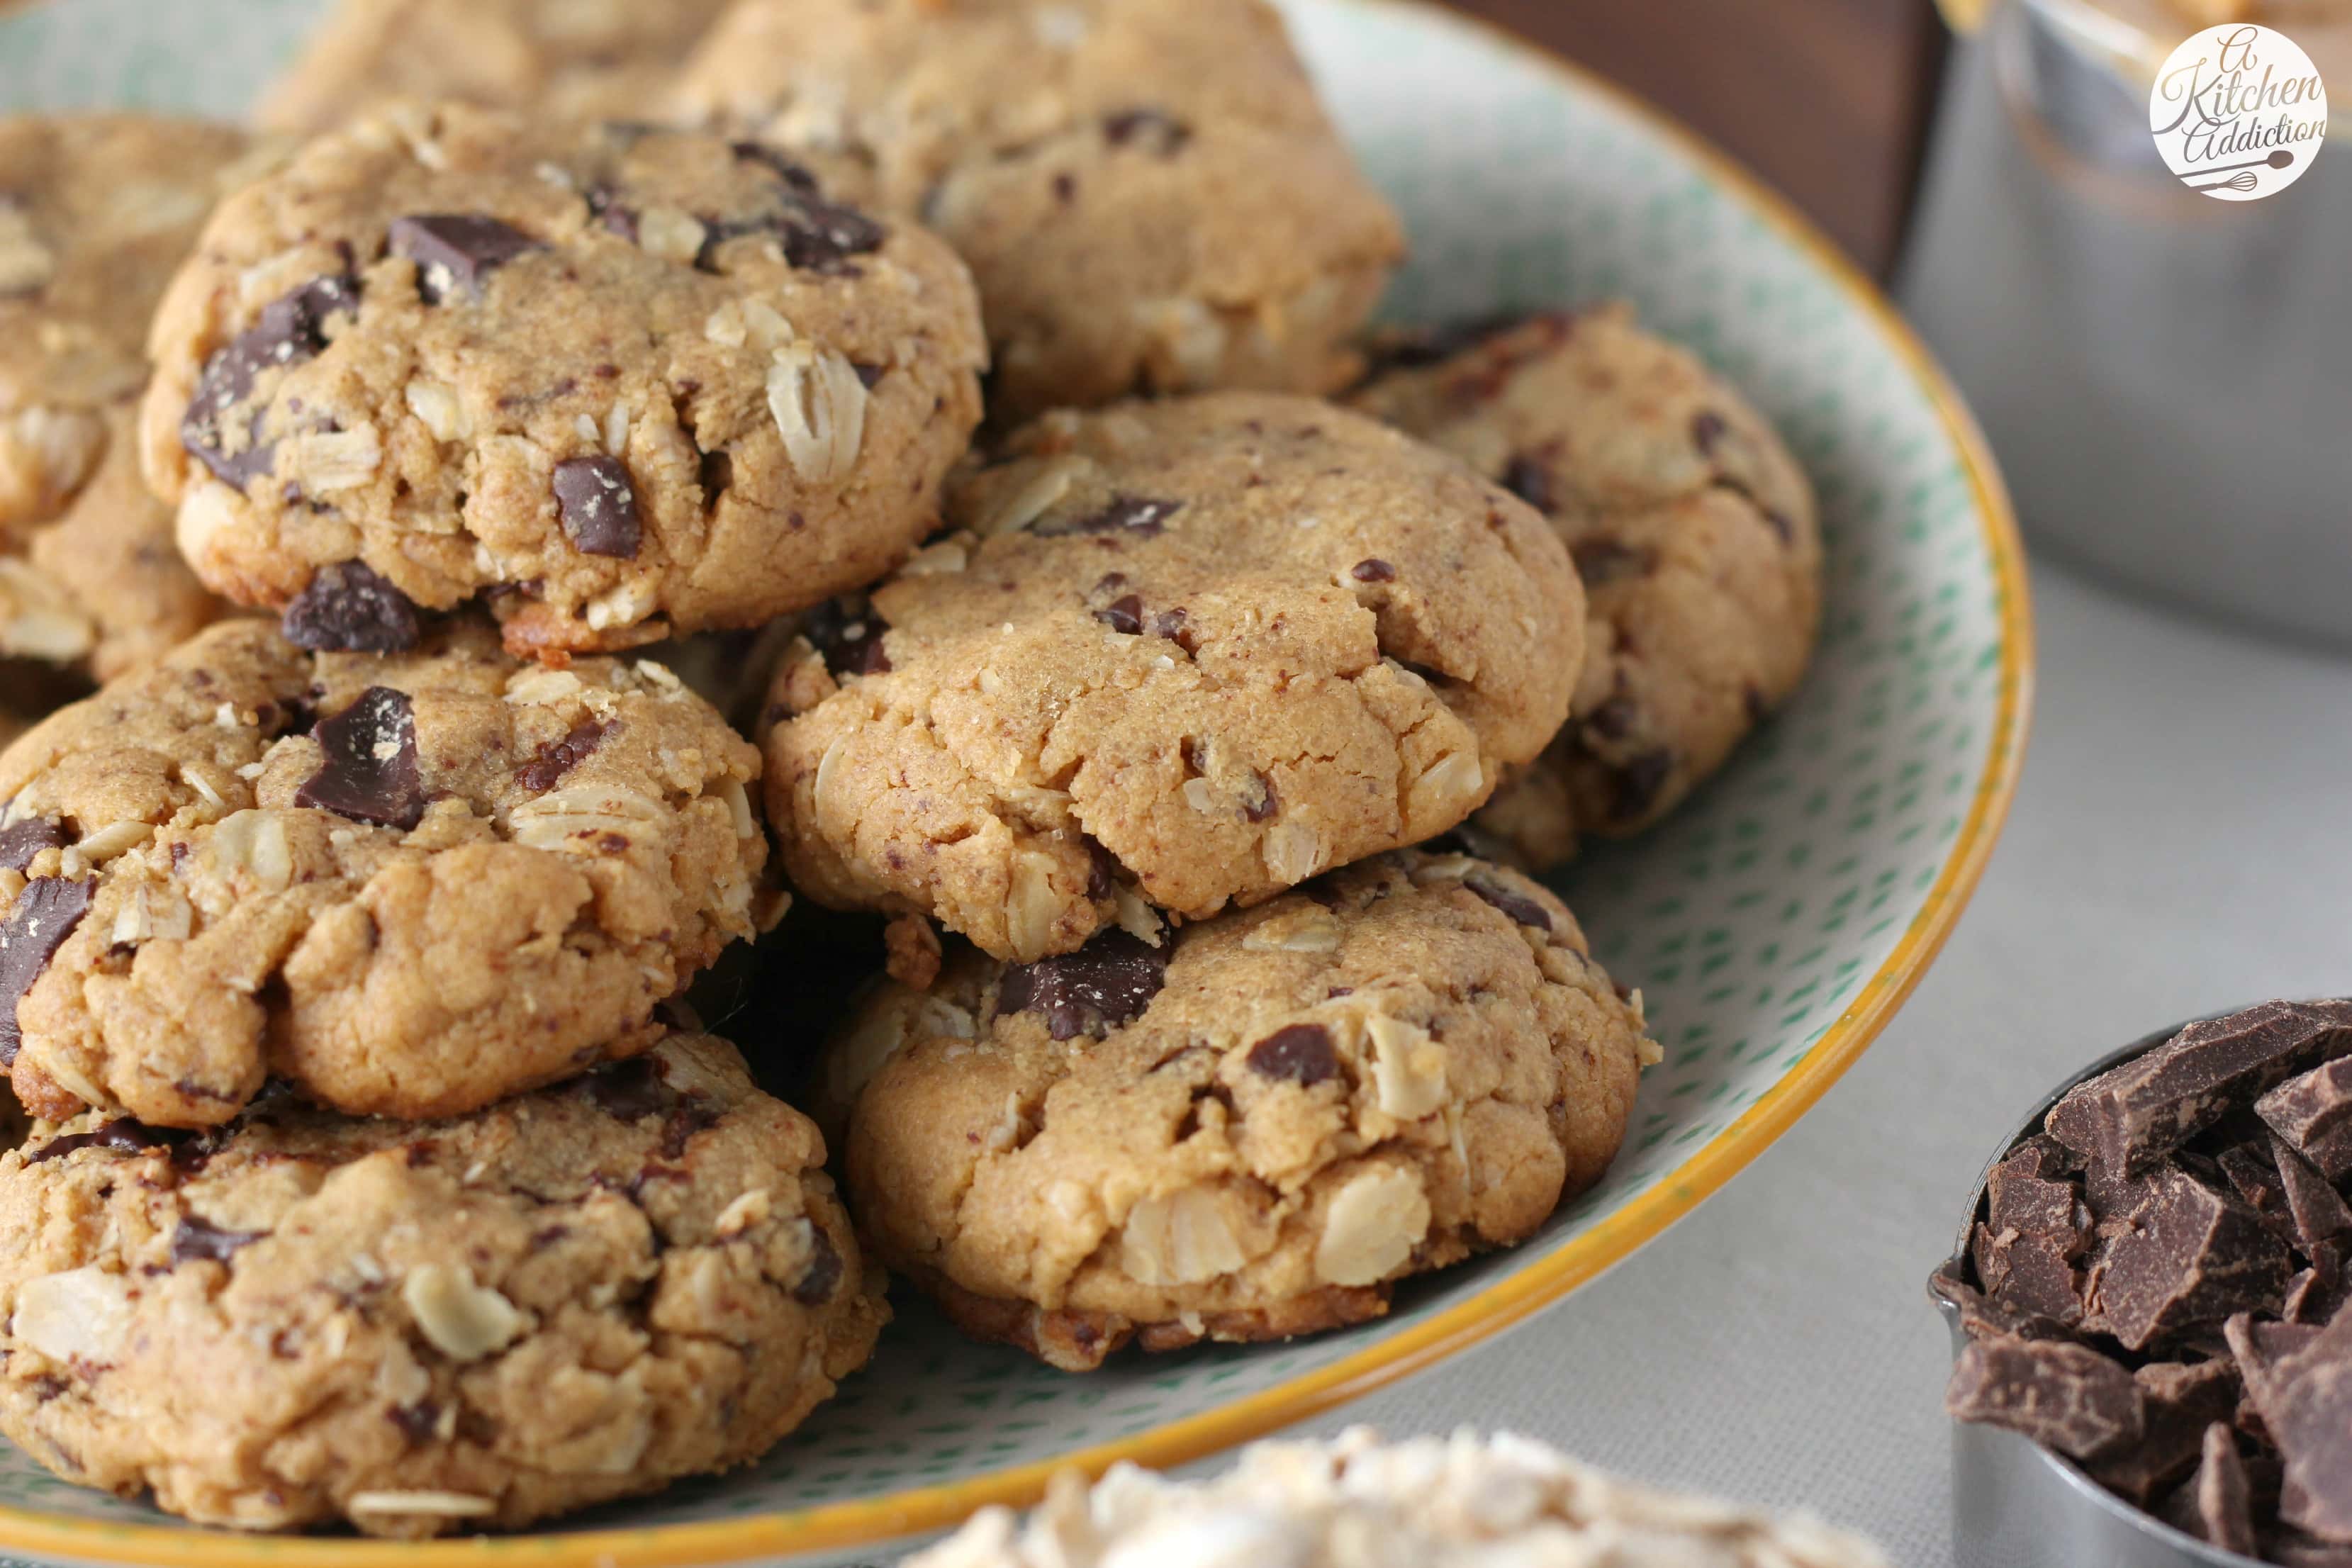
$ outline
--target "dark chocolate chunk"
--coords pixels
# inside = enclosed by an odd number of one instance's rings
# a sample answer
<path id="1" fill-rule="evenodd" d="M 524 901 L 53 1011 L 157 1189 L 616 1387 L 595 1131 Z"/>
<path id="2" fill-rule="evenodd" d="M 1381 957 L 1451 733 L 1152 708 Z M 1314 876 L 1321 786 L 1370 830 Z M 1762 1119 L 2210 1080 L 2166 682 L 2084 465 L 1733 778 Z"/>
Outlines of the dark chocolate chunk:
<path id="1" fill-rule="evenodd" d="M 2352 1056 L 2345 1056 L 2281 1083 L 2255 1101 L 2254 1111 L 2284 1141 L 2335 1182 L 2352 1174 Z"/>
<path id="2" fill-rule="evenodd" d="M 64 847 L 66 839 L 60 826 L 53 820 L 38 817 L 30 817 L 0 829 L 0 865 L 22 873 L 43 849 Z"/>
<path id="3" fill-rule="evenodd" d="M 2290 1279 L 2281 1302 L 2277 1316 L 2289 1323 L 2322 1325 L 2331 1321 L 2351 1292 L 2346 1271 L 2347 1257 L 2352 1257 L 2352 1247 L 2339 1240 L 2318 1243 L 2311 1265 Z"/>
<path id="4" fill-rule="evenodd" d="M 1622 740 L 1632 732 L 1639 717 L 1640 710 L 1630 695 L 1618 691 L 1603 700 L 1580 721 L 1580 729 L 1603 741 Z"/>
<path id="5" fill-rule="evenodd" d="M 625 464 L 609 454 L 562 459 L 554 466 L 552 486 L 563 531 L 574 548 L 585 554 L 631 559 L 637 555 L 643 537 L 637 497 Z"/>
<path id="6" fill-rule="evenodd" d="M 2285 1568 L 2352 1568 L 2352 1544 L 2323 1541 L 2297 1531 L 2276 1531 L 2264 1539 L 2265 1560 Z"/>
<path id="7" fill-rule="evenodd" d="M 2076 1264 L 2091 1244 L 2091 1216 L 2072 1180 L 2064 1173 L 2053 1140 L 2029 1138 L 1994 1167 L 1987 1178 L 1987 1221 L 1977 1228 L 1973 1251 L 1979 1277 L 1988 1293 L 2010 1309 L 2066 1323 L 2081 1321 L 2083 1279 Z"/>
<path id="8" fill-rule="evenodd" d="M 831 1300 L 845 1272 L 844 1259 L 825 1231 L 810 1221 L 803 1220 L 808 1229 L 811 1261 L 791 1291 L 794 1300 L 805 1306 L 819 1306 Z"/>
<path id="9" fill-rule="evenodd" d="M 1150 631 L 1154 637 L 1172 642 L 1188 655 L 1197 654 L 1201 644 L 1199 633 L 1190 626 L 1187 611 L 1179 606 L 1155 614 L 1150 624 Z"/>
<path id="10" fill-rule="evenodd" d="M 415 262 L 419 292 L 427 304 L 439 304 L 457 293 L 478 300 L 487 276 L 518 257 L 544 247 L 531 237 L 495 218 L 480 214 L 435 214 L 404 216 L 392 221 L 388 233 L 390 253 Z"/>
<path id="11" fill-rule="evenodd" d="M 2250 1145 L 2226 1148 L 2215 1162 L 2218 1169 L 2236 1192 L 2263 1220 L 2273 1234 L 2291 1246 L 2300 1246 L 2301 1237 L 2288 1207 L 2284 1186 L 2274 1163 Z M 2146 1190 L 2145 1182 L 2129 1184 L 2134 1190 Z"/>
<path id="12" fill-rule="evenodd" d="M 1956 1419 L 2000 1426 L 2079 1460 L 2114 1452 L 2139 1440 L 2145 1430 L 2144 1397 L 2132 1374 L 2116 1363 L 2078 1343 L 2004 1336 L 1972 1341 L 1961 1352 L 1947 1391 L 1946 1406 Z"/>
<path id="13" fill-rule="evenodd" d="M 2302 1252 L 2314 1258 L 2328 1241 L 2340 1241 L 2352 1232 L 2352 1209 L 2315 1166 L 2282 1140 L 2273 1138 L 2272 1152 Z"/>
<path id="14" fill-rule="evenodd" d="M 1119 930 L 1100 932 L 1077 951 L 1006 968 L 1000 983 L 997 1005 L 1000 1013 L 1035 1012 L 1044 1016 L 1053 1039 L 1065 1040 L 1083 1035 L 1099 1037 L 1137 1016 L 1163 985 L 1168 954 Z"/>
<path id="15" fill-rule="evenodd" d="M 1269 820 L 1278 814 L 1281 808 L 1280 799 L 1273 780 L 1265 773 L 1254 771 L 1250 780 L 1243 788 L 1243 812 L 1246 820 L 1252 823 L 1260 823 Z"/>
<path id="16" fill-rule="evenodd" d="M 1043 538 L 1078 534 L 1130 533 L 1150 538 L 1162 532 L 1167 521 L 1181 508 L 1182 502 L 1119 495 L 1113 498 L 1101 510 L 1073 521 L 1034 525 L 1029 531 Z"/>
<path id="17" fill-rule="evenodd" d="M 1136 146 L 1162 157 L 1174 155 L 1192 139 L 1191 127 L 1161 110 L 1146 107 L 1118 111 L 1104 117 L 1103 129 L 1106 139 L 1113 147 Z"/>
<path id="18" fill-rule="evenodd" d="M 2218 1322 L 2238 1312 L 2265 1308 L 2278 1300 L 2293 1269 L 2287 1249 L 2244 1202 L 2176 1167 L 2155 1173 L 2155 1194 L 2109 1237 L 2092 1271 L 2091 1302 L 2120 1342 L 2136 1351 L 2193 1324 Z"/>
<path id="19" fill-rule="evenodd" d="M 1120 868 L 1119 862 L 1108 847 L 1089 835 L 1082 837 L 1089 858 L 1087 896 L 1090 900 L 1099 902 L 1111 899 L 1115 893 L 1117 875 Z"/>
<path id="20" fill-rule="evenodd" d="M 1339 1077 L 1340 1066 L 1331 1036 L 1323 1026 L 1309 1023 L 1286 1026 L 1255 1043 L 1245 1059 L 1248 1068 L 1265 1078 L 1310 1086 Z"/>
<path id="21" fill-rule="evenodd" d="M 411 1444 L 423 1443 L 437 1434 L 441 1408 L 432 1401 L 425 1400 L 392 1407 L 386 1414 Z"/>
<path id="22" fill-rule="evenodd" d="M 82 1132 L 61 1135 L 49 1140 L 26 1152 L 25 1163 L 32 1164 L 60 1157 L 86 1148 L 99 1148 L 121 1153 L 136 1153 L 150 1148 L 171 1147 L 186 1135 L 150 1128 L 133 1119 L 118 1118 Z"/>
<path id="23" fill-rule="evenodd" d="M 695 261 L 698 269 L 717 270 L 717 251 L 724 243 L 751 235 L 773 236 L 789 267 L 829 276 L 856 276 L 858 269 L 850 258 L 879 249 L 888 231 L 864 213 L 795 188 L 788 188 L 777 211 L 751 217 L 722 219 L 705 223 L 706 237 Z"/>
<path id="24" fill-rule="evenodd" d="M 1664 748 L 1656 748 L 1639 753 L 1609 770 L 1610 809 L 1613 821 L 1629 822 L 1644 816 L 1654 804 L 1674 767 L 1673 752 Z"/>
<path id="25" fill-rule="evenodd" d="M 1691 439 L 1702 455 L 1711 457 L 1728 426 L 1720 415 L 1709 410 L 1702 410 L 1693 416 L 1690 427 Z"/>
<path id="26" fill-rule="evenodd" d="M 2199 1469 L 2184 1489 L 2184 1508 L 2173 1522 L 2199 1539 L 2223 1551 L 2251 1557 L 2258 1552 L 2252 1510 L 2252 1489 L 2233 1427 L 2224 1420 L 2209 1425 L 2201 1438 Z"/>
<path id="27" fill-rule="evenodd" d="M 2279 1514 L 2284 1521 L 2324 1539 L 2352 1542 L 2352 1315 L 2340 1314 L 2331 1324 L 2312 1333 L 2289 1353 L 2271 1360 L 2262 1378 L 2247 1372 L 2248 1391 L 2285 1464 Z"/>
<path id="28" fill-rule="evenodd" d="M 1094 613 L 1095 618 L 1109 626 L 1116 633 L 1123 635 L 1139 635 L 1143 628 L 1143 604 L 1139 595 L 1127 594 Z"/>
<path id="29" fill-rule="evenodd" d="M 237 1230 L 218 1226 L 194 1215 L 183 1215 L 171 1241 L 170 1255 L 174 1266 L 194 1261 L 212 1261 L 226 1263 L 235 1252 L 262 1238 L 268 1232 Z"/>
<path id="30" fill-rule="evenodd" d="M 682 1159 L 694 1136 L 719 1123 L 723 1113 L 699 1094 L 686 1094 L 665 1121 L 657 1151 L 662 1158 L 672 1161 Z"/>
<path id="31" fill-rule="evenodd" d="M 551 790 L 562 778 L 595 751 L 608 731 L 608 725 L 593 718 L 584 718 L 561 740 L 541 743 L 532 760 L 516 771 L 516 782 L 524 789 L 537 793 Z"/>
<path id="32" fill-rule="evenodd" d="M 262 374 L 310 360 L 326 347 L 326 324 L 335 314 L 357 311 L 361 288 L 357 278 L 331 275 L 320 277 L 264 307 L 256 323 L 218 350 L 206 362 L 180 429 L 184 447 L 220 479 L 237 490 L 273 470 L 274 445 L 261 441 L 262 410 L 255 407 L 243 426 L 243 444 L 231 450 L 231 412 L 249 396 Z"/>
<path id="33" fill-rule="evenodd" d="M 823 658 L 827 669 L 837 678 L 887 673 L 893 668 L 885 648 L 884 635 L 887 628 L 880 617 L 865 609 L 853 613 L 839 600 L 829 602 L 810 614 L 802 630 Z"/>
<path id="34" fill-rule="evenodd" d="M 1538 510 L 1549 515 L 1556 500 L 1550 470 L 1543 462 L 1527 456 L 1516 456 L 1507 462 L 1500 477 L 1500 481 L 1504 487 Z"/>
<path id="35" fill-rule="evenodd" d="M 2071 1333 L 2067 1324 L 2021 1310 L 1989 1297 L 1965 1278 L 1958 1259 L 1940 1268 L 1928 1280 L 1929 1294 L 1957 1309 L 1963 1331 L 1971 1339 L 2007 1335 L 2028 1339 L 2067 1339 Z"/>
<path id="36" fill-rule="evenodd" d="M 288 604 L 281 615 L 280 633 L 297 647 L 314 651 L 397 652 L 414 647 L 421 633 L 417 606 L 398 588 L 362 562 L 352 560 L 320 566 L 301 593 Z"/>
<path id="37" fill-rule="evenodd" d="M 2191 1025 L 2165 1044 L 2070 1091 L 2046 1117 L 2046 1129 L 2066 1145 L 2117 1172 L 2133 1174 L 2154 1167 L 2164 1155 L 2222 1116 L 2231 1108 L 2298 1074 L 2352 1051 L 2352 1002 L 2304 1005 L 2273 1002 L 2229 1016 Z"/>
<path id="38" fill-rule="evenodd" d="M 1350 576 L 1359 582 L 1378 583 L 1394 581 L 1397 575 L 1396 568 L 1389 562 L 1377 558 L 1369 558 L 1356 563 L 1350 570 Z"/>
<path id="39" fill-rule="evenodd" d="M 1511 889 L 1490 878 L 1473 873 L 1464 878 L 1463 884 L 1465 889 L 1519 925 L 1549 931 L 1553 929 L 1551 917 L 1538 901 Z"/>
<path id="40" fill-rule="evenodd" d="M 16 1007 L 89 909 L 97 883 L 52 877 L 35 879 L 26 883 L 0 930 L 0 1068 L 12 1067 L 22 1043 Z"/>
<path id="41" fill-rule="evenodd" d="M 425 808 L 411 699 L 405 692 L 381 686 L 367 688 L 347 709 L 319 724 L 313 732 L 324 754 L 321 767 L 297 790 L 297 805 L 327 810 L 357 821 L 405 829 L 415 827 Z"/>
<path id="42" fill-rule="evenodd" d="M 2163 1361 L 2140 1367 L 2132 1375 L 2143 1397 L 2144 1434 L 2139 1441 L 2089 1464 L 2091 1476 L 2112 1491 L 2144 1508 L 2198 1465 L 2205 1432 L 2213 1423 L 2230 1420 L 2242 1392 L 2234 1366 L 2225 1359 L 2190 1363 Z"/>
<path id="43" fill-rule="evenodd" d="M 1602 534 L 1583 537 L 1570 544 L 1570 553 L 1583 585 L 1590 588 L 1647 575 L 1655 570 L 1658 562 L 1654 552 L 1647 547 L 1629 545 L 1613 536 Z"/>
<path id="44" fill-rule="evenodd" d="M 819 183 L 812 172 L 773 147 L 753 141 L 739 141 L 730 144 L 730 152 L 737 160 L 762 165 L 797 195 L 814 196 L 821 195 Z"/>
<path id="45" fill-rule="evenodd" d="M 583 195 L 591 212 L 604 229 L 632 244 L 637 243 L 639 238 L 638 213 L 635 207 L 624 201 L 616 189 L 607 184 L 595 184 L 584 191 Z"/>
<path id="46" fill-rule="evenodd" d="M 574 1079 L 574 1087 L 599 1110 L 618 1121 L 632 1121 L 654 1115 L 666 1115 L 677 1102 L 678 1095 L 668 1087 L 653 1058 L 640 1056 L 600 1067 Z"/>

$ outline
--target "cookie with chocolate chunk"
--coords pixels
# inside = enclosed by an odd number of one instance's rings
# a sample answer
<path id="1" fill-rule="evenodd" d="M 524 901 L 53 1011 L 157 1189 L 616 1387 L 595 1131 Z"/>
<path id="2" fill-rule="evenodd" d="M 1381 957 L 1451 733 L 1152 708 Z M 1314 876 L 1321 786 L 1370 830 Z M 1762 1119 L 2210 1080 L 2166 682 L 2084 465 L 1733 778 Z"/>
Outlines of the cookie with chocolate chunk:
<path id="1" fill-rule="evenodd" d="M 148 494 L 140 477 L 135 433 L 137 399 L 149 376 L 143 339 L 157 302 L 217 199 L 268 165 L 272 154 L 236 128 L 187 120 L 112 113 L 0 117 L 0 656 L 64 665 L 107 679 L 180 641 L 222 612 L 173 549 L 172 513 Z"/>
<path id="2" fill-rule="evenodd" d="M 1570 547 L 1587 591 L 1588 651 L 1569 725 L 1542 761 L 1505 784 L 1476 826 L 1537 869 L 1570 858 L 1582 835 L 1625 836 L 1655 823 L 1727 759 L 1740 740 L 1798 686 L 1811 656 L 1821 609 L 1822 554 L 1815 505 L 1804 475 L 1765 418 L 1693 355 L 1635 327 L 1630 308 L 1616 306 L 1391 342 L 1388 366 L 1351 397 L 1351 404 L 1456 454 L 1546 513 Z"/>
<path id="3" fill-rule="evenodd" d="M 866 171 L 874 200 L 938 229 L 970 263 L 981 290 L 994 357 L 991 413 L 1019 417 L 1139 394 L 1245 387 L 1328 394 L 1360 363 L 1349 338 L 1375 304 L 1404 246 L 1397 216 L 1360 173 L 1328 119 L 1273 7 L 1258 0 L 741 0 L 712 31 L 682 77 L 677 109 L 798 155 L 847 153 Z"/>
<path id="4" fill-rule="evenodd" d="M 0 756 L 0 1058 L 35 1114 L 59 1119 L 84 1103 L 159 1126 L 207 1127 L 231 1120 L 272 1075 L 346 1112 L 408 1117 L 453 1115 L 645 1047 L 659 1031 L 653 1010 L 768 912 L 760 882 L 766 850 L 750 799 L 757 752 L 661 666 L 584 658 L 561 672 L 510 658 L 480 623 L 425 628 L 404 655 L 306 651 L 267 623 L 242 619 L 212 627 L 152 667 L 52 716 Z M 376 605 L 362 595 L 302 604 L 303 626 L 360 637 Z"/>
<path id="5" fill-rule="evenodd" d="M 1327 868 L 1445 832 L 1485 801 L 1503 771 L 1536 757 L 1564 719 L 1581 647 L 1582 600 L 1564 548 L 1531 509 L 1445 455 L 1326 403 L 1275 394 L 1225 393 L 1046 416 L 950 489 L 948 535 L 868 596 L 814 619 L 775 681 L 767 791 L 782 858 L 794 885 L 824 904 L 930 916 L 996 955 L 1025 961 L 1068 950 L 1147 903 L 1196 919 L 1265 899 Z"/>
<path id="6" fill-rule="evenodd" d="M 936 520 L 938 487 L 978 419 L 982 341 L 968 274 L 945 245 L 909 223 L 879 221 L 829 199 L 810 170 L 745 143 L 634 126 L 572 128 L 450 105 L 399 107 L 311 142 L 289 165 L 223 205 L 161 308 L 142 433 L 147 478 L 176 508 L 179 542 L 201 578 L 239 602 L 280 608 L 356 562 L 410 604 L 437 609 L 488 599 L 515 652 L 547 657 L 637 647 L 674 632 L 754 625 L 867 582 L 898 563 Z"/>
<path id="7" fill-rule="evenodd" d="M 696 42 L 727 7 L 723 0 L 341 0 L 311 36 L 302 54 L 267 90 L 254 112 L 257 122 L 273 129 L 307 134 L 331 129 L 397 99 L 455 100 L 497 109 L 527 110 L 543 120 L 646 119 Z"/>
<path id="8" fill-rule="evenodd" d="M 1012 966 L 964 951 L 926 992 L 886 984 L 827 1052 L 819 1112 L 845 1125 L 845 1193 L 878 1258 L 930 1293 L 968 1332 L 1020 1345 L 1058 1367 L 1086 1371 L 1132 1338 L 1150 1348 L 1285 1337 L 1380 1316 L 1396 1281 L 1526 1237 L 1605 1170 L 1624 1134 L 1642 1067 L 1658 1059 L 1635 999 L 1621 999 L 1565 906 L 1525 876 L 1468 858 L 1402 851 L 1356 864 L 1254 910 L 1146 935 L 1108 931 L 1075 952 Z"/>
<path id="9" fill-rule="evenodd" d="M 206 1523 L 262 1531 L 345 1521 L 370 1534 L 413 1537 L 507 1527 L 750 1462 L 794 1427 L 869 1355 L 887 1310 L 823 1169 L 824 1145 L 807 1119 L 754 1089 L 734 1048 L 706 1034 L 671 1033 L 643 1056 L 461 1118 L 421 1124 L 339 1116 L 277 1095 L 205 1135 L 173 1134 L 106 1112 L 47 1126 L 0 1162 L 0 1427 L 65 1480 L 128 1495 L 149 1488 L 162 1508 Z"/>

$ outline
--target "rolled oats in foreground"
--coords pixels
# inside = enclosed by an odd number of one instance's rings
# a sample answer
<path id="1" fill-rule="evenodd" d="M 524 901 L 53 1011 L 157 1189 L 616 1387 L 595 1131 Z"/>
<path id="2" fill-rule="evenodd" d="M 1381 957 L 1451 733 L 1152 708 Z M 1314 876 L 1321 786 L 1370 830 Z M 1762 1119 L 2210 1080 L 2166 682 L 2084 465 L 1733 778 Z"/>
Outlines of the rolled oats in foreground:
<path id="1" fill-rule="evenodd" d="M 1383 1445 L 1375 1432 L 1359 1426 L 1328 1444 L 1259 1444 L 1232 1469 L 1209 1482 L 1178 1482 L 1122 1464 L 1090 1489 L 1072 1473 L 1059 1477 L 1045 1504 L 1024 1521 L 1003 1508 L 983 1511 L 950 1540 L 911 1560 L 908 1568 L 1885 1568 L 1885 1559 L 1869 1543 L 1802 1514 L 1773 1517 L 1698 1497 L 1655 1490 L 1612 1478 L 1527 1438 L 1467 1432 Z"/>

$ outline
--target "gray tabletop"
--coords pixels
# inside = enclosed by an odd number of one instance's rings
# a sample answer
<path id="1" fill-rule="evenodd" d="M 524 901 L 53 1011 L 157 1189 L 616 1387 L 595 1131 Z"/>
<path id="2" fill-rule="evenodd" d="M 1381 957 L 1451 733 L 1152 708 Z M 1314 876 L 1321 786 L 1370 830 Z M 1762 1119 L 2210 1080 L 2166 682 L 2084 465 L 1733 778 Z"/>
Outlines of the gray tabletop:
<path id="1" fill-rule="evenodd" d="M 1989 1146 L 2051 1086 L 2091 1057 L 2168 1021 L 2267 996 L 2352 992 L 2352 661 L 2240 637 L 2121 599 L 2044 561 L 2035 563 L 2041 672 L 2038 718 L 2022 790 L 1982 888 L 1934 971 L 1871 1051 L 1790 1134 L 1696 1214 L 1621 1268 L 1519 1331 L 1315 1424 L 1322 1431 L 1363 1420 L 1401 1434 L 1474 1426 L 1525 1431 L 1633 1475 L 1776 1505 L 1805 1504 L 1875 1537 L 1907 1568 L 1948 1564 L 1945 1334 L 1921 1289 Z"/>

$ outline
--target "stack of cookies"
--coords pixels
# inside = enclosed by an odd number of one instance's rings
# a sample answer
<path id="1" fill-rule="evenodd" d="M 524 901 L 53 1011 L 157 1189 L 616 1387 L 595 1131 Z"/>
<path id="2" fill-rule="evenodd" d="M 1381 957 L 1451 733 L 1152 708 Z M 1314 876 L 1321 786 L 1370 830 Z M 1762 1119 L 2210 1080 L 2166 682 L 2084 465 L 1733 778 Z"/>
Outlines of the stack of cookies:
<path id="1" fill-rule="evenodd" d="M 62 1476 L 246 1528 L 341 1521 L 386 1535 L 511 1526 L 756 1458 L 876 1351 L 886 1265 L 968 1331 L 1082 1371 L 1123 1346 L 1280 1338 L 1376 1317 L 1401 1279 L 1528 1237 L 1612 1160 L 1654 1045 L 1540 871 L 1667 813 L 1801 678 L 1818 611 L 1820 545 L 1806 483 L 1763 420 L 1694 361 L 1610 310 L 1403 335 L 1363 330 L 1402 245 L 1261 0 L 745 0 L 730 6 L 346 0 L 263 111 L 276 136 L 114 116 L 1 122 L 0 647 L 26 732 L 0 758 L 0 1054 L 32 1126 L 0 1165 L 0 1426 Z M 774 929 L 791 890 L 810 904 L 887 917 L 874 981 L 841 1017 L 787 1008 L 737 1049 L 701 1029 L 683 994 L 729 947 Z M 743 952 L 788 984 L 800 960 L 790 928 Z"/>

